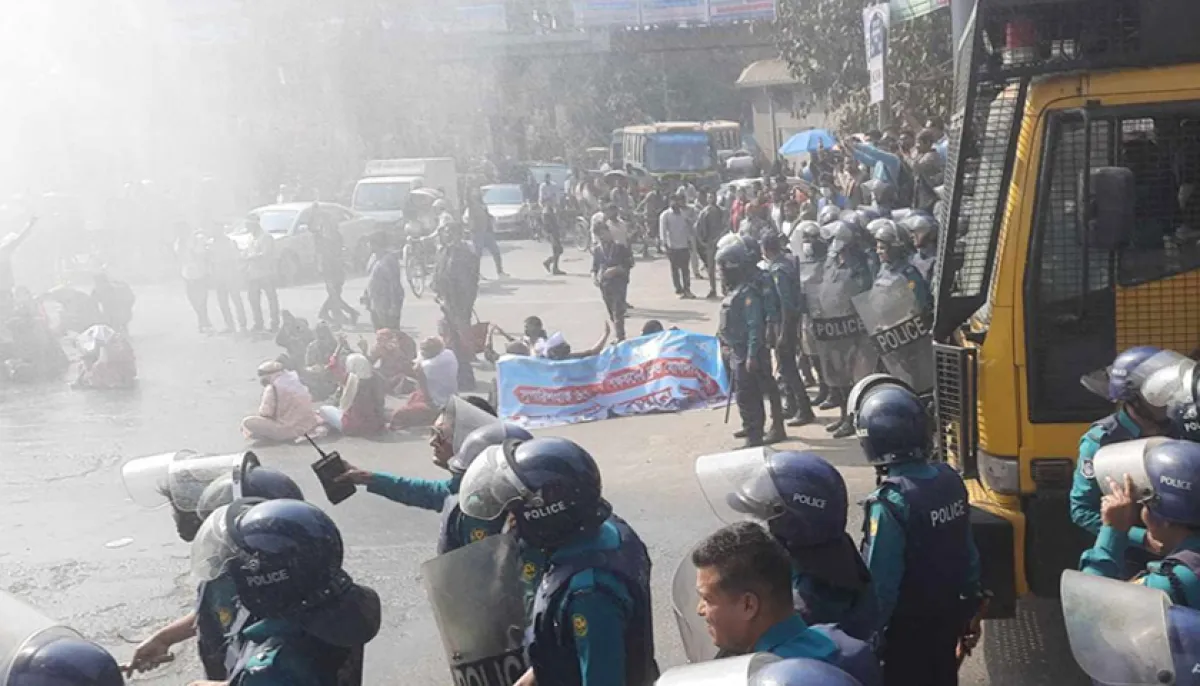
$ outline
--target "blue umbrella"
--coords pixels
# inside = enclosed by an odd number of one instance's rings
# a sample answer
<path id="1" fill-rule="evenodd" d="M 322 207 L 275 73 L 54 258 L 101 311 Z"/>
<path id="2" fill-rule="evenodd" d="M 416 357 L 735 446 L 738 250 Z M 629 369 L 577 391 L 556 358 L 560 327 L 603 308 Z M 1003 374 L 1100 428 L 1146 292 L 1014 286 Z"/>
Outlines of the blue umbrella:
<path id="1" fill-rule="evenodd" d="M 826 130 L 813 128 L 793 135 L 779 150 L 779 155 L 790 156 L 815 152 L 820 146 L 829 151 L 836 143 L 836 139 Z"/>

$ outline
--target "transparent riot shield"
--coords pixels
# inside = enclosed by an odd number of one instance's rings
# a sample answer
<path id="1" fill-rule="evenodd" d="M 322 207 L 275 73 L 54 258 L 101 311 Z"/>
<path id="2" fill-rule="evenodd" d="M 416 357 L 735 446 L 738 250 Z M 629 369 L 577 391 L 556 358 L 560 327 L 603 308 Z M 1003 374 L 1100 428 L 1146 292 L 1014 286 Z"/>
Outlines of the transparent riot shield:
<path id="1" fill-rule="evenodd" d="M 826 384 L 837 387 L 849 387 L 862 375 L 871 371 L 872 364 L 863 359 L 867 346 L 861 323 L 852 303 L 852 297 L 857 294 L 857 287 L 852 280 L 841 278 L 831 278 L 833 274 L 827 265 L 824 270 L 823 280 L 806 294 L 812 323 L 812 334 L 821 360 Z"/>
<path id="2" fill-rule="evenodd" d="M 15 660 L 18 655 L 34 646 L 52 641 L 59 638 L 83 638 L 73 630 L 52 620 L 17 598 L 4 592 L 0 592 L 0 685 L 9 684 L 13 673 Z"/>
<path id="3" fill-rule="evenodd" d="M 1060 587 L 1065 624 L 1072 653 L 1079 666 L 1095 681 L 1112 686 L 1123 686 L 1180 683 L 1175 680 L 1168 628 L 1168 609 L 1171 604 L 1165 593 L 1142 585 L 1066 570 L 1061 578 Z"/>
<path id="4" fill-rule="evenodd" d="M 767 460 L 775 452 L 771 448 L 759 447 L 697 457 L 695 465 L 696 476 L 704 495 L 718 518 L 729 525 L 739 521 L 766 521 L 782 513 L 784 502 L 775 485 L 769 470 Z"/>
<path id="5" fill-rule="evenodd" d="M 133 500 L 144 507 L 153 508 L 169 503 L 181 511 L 199 511 L 204 492 L 215 482 L 224 479 L 230 479 L 235 498 L 240 497 L 237 487 L 243 482 L 246 472 L 258 466 L 259 461 L 252 451 L 218 455 L 201 455 L 189 450 L 183 450 L 130 460 L 122 466 L 122 478 L 127 491 Z"/>
<path id="6" fill-rule="evenodd" d="M 1134 487 L 1134 500 L 1140 501 L 1153 495 L 1154 491 L 1145 467 L 1145 455 L 1148 450 L 1169 439 L 1162 437 L 1150 437 L 1107 445 L 1099 449 L 1092 458 L 1091 475 L 1086 464 L 1083 469 L 1085 476 L 1093 476 L 1105 495 L 1112 493 L 1108 482 L 1110 478 L 1118 484 L 1123 484 L 1124 475 L 1128 474 L 1132 479 Z"/>
<path id="7" fill-rule="evenodd" d="M 663 673 L 655 683 L 655 686 L 747 686 L 754 674 L 767 665 L 780 660 L 777 656 L 769 653 L 755 653 L 751 654 L 672 668 Z"/>
<path id="8" fill-rule="evenodd" d="M 871 289 L 852 298 L 853 305 L 865 328 L 867 335 L 890 373 L 909 384 L 920 394 L 933 388 L 934 376 L 931 328 L 932 321 L 931 314 L 923 309 L 906 280 L 896 279 L 884 285 L 878 284 Z"/>
<path id="9" fill-rule="evenodd" d="M 525 615 L 519 548 L 514 533 L 489 537 L 421 564 L 423 583 L 437 623 L 455 684 L 488 684 L 494 686 L 511 686 L 522 676 L 528 667 L 523 651 Z"/>
<path id="10" fill-rule="evenodd" d="M 490 414 L 467 402 L 460 397 L 456 395 L 451 398 L 444 411 L 452 432 L 451 441 L 454 452 L 457 453 L 468 435 L 477 429 L 500 421 L 497 417 Z"/>
<path id="11" fill-rule="evenodd" d="M 672 607 L 686 655 L 689 662 L 694 663 L 710 661 L 716 658 L 718 650 L 711 639 L 705 619 L 698 614 L 700 599 L 696 587 L 696 568 L 692 563 L 689 551 L 677 568 L 672 583 Z"/>

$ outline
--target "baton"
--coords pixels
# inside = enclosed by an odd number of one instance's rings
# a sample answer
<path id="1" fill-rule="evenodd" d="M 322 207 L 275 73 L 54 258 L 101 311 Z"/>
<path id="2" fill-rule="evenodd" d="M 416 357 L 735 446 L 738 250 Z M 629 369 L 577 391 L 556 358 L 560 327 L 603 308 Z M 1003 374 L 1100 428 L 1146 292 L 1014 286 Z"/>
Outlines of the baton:
<path id="1" fill-rule="evenodd" d="M 726 366 L 729 373 L 730 381 L 730 386 L 725 407 L 724 418 L 723 424 L 728 424 L 730 416 L 731 403 L 736 390 L 736 375 L 733 374 L 728 364 Z"/>

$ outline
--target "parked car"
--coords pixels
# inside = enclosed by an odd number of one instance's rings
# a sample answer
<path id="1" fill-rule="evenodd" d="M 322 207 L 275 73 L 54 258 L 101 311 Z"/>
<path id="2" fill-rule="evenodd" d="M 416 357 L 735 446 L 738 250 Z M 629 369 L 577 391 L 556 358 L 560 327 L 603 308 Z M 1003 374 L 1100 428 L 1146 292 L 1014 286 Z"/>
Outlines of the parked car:
<path id="1" fill-rule="evenodd" d="M 278 261 L 277 272 L 281 284 L 295 284 L 304 276 L 316 272 L 316 253 L 314 237 L 310 230 L 315 218 L 319 220 L 322 226 L 336 225 L 341 233 L 345 250 L 344 255 L 348 266 L 355 271 L 364 269 L 370 254 L 369 238 L 377 226 L 374 220 L 360 215 L 341 205 L 323 202 L 296 202 L 263 206 L 250 211 L 249 215 L 257 218 L 264 230 L 275 238 L 275 247 Z M 251 240 L 243 221 L 239 222 L 230 235 L 239 248 L 244 250 Z"/>
<path id="2" fill-rule="evenodd" d="M 494 184 L 481 187 L 482 200 L 493 220 L 494 231 L 498 237 L 527 237 L 530 232 L 530 210 L 524 200 L 522 187 L 518 184 Z"/>

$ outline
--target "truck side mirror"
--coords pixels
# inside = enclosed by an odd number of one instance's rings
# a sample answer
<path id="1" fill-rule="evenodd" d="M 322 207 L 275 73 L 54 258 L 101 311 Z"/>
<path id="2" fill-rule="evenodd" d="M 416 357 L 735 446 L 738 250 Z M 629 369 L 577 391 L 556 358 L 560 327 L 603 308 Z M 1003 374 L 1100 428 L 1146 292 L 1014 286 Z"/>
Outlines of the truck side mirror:
<path id="1" fill-rule="evenodd" d="M 1135 185 L 1133 172 L 1127 167 L 1096 167 L 1090 169 L 1090 176 L 1085 183 L 1079 184 L 1081 196 L 1086 192 L 1088 197 L 1080 197 L 1077 207 L 1080 214 L 1079 223 L 1087 243 L 1091 247 L 1109 251 L 1115 250 L 1125 245 L 1133 233 L 1135 221 Z"/>

